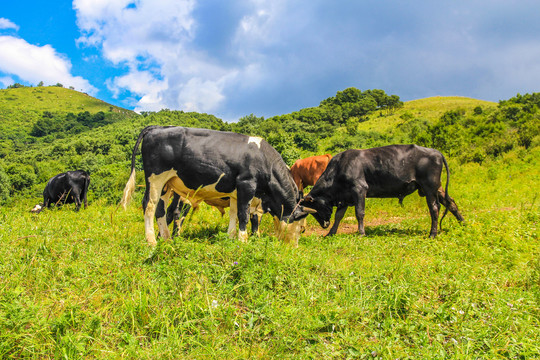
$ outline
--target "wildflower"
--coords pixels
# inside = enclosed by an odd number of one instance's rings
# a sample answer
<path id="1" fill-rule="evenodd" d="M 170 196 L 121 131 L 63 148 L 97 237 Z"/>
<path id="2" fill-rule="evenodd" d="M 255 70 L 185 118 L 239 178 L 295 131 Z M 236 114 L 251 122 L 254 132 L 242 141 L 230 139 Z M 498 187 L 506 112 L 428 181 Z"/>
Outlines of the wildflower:
<path id="1" fill-rule="evenodd" d="M 213 300 L 211 305 L 213 309 L 214 308 L 217 308 L 218 306 L 218 302 L 217 300 Z"/>

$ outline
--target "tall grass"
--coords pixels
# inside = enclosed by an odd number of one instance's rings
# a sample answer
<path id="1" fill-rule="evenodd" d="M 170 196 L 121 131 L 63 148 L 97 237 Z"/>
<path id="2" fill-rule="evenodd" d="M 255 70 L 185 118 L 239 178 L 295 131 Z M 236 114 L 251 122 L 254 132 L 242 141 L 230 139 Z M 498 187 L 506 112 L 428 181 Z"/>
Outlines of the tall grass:
<path id="1" fill-rule="evenodd" d="M 96 200 L 86 209 L 76 213 L 71 205 L 31 215 L 31 200 L 0 210 L 0 358 L 132 358 L 136 359 L 221 358 L 234 359 L 257 358 L 382 358 L 387 359 L 450 358 L 532 358 L 540 356 L 540 268 L 538 238 L 539 202 L 536 198 L 539 169 L 534 163 L 508 158 L 484 167 L 454 166 L 450 190 L 468 223 L 462 227 L 453 219 L 445 219 L 444 230 L 436 239 L 428 239 L 429 218 L 425 200 L 415 195 L 406 198 L 403 209 L 395 200 L 369 199 L 366 209 L 366 237 L 341 232 L 329 239 L 314 234 L 302 236 L 298 250 L 280 243 L 272 237 L 251 238 L 247 245 L 227 238 L 227 217 L 204 205 L 186 224 L 181 237 L 161 242 L 153 253 L 144 242 L 142 213 L 135 200 L 126 212 Z M 262 226 L 265 234 L 271 233 L 271 219 L 265 215 Z M 317 226 L 310 217 L 309 231 Z"/>

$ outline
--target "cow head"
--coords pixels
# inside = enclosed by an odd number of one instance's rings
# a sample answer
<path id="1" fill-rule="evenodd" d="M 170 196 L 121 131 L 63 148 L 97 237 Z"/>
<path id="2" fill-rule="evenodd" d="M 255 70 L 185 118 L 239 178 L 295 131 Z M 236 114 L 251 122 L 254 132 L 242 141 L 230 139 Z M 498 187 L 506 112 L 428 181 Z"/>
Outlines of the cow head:
<path id="1" fill-rule="evenodd" d="M 333 207 L 329 200 L 323 197 L 313 198 L 309 194 L 303 199 L 302 203 L 297 212 L 294 213 L 291 220 L 294 221 L 299 220 L 306 217 L 308 214 L 312 214 L 319 223 L 323 228 L 327 228 L 330 224 L 331 214 L 332 216 Z"/>
<path id="2" fill-rule="evenodd" d="M 297 247 L 299 238 L 302 231 L 301 221 L 288 222 L 284 220 L 279 220 L 279 217 L 274 217 L 274 222 L 276 237 L 286 243 L 292 244 L 293 246 Z"/>

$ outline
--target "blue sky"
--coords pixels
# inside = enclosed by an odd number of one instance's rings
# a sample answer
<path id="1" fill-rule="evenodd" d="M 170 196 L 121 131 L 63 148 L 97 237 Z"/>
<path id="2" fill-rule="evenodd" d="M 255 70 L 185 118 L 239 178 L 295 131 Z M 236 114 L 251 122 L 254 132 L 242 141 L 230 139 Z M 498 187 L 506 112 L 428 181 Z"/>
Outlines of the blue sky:
<path id="1" fill-rule="evenodd" d="M 139 111 L 156 111 L 163 108 L 210 113 L 230 122 L 249 114 L 268 117 L 318 105 L 320 101 L 350 86 L 363 90 L 376 88 L 400 96 L 404 101 L 433 96 L 458 95 L 493 101 L 510 98 L 515 95 L 540 91 L 540 2 L 503 0 L 409 1 L 359 0 L 242 0 L 84 0 L 62 1 L 3 1 L 0 7 L 0 88 L 18 82 L 29 85 L 62 83 L 116 105 Z"/>

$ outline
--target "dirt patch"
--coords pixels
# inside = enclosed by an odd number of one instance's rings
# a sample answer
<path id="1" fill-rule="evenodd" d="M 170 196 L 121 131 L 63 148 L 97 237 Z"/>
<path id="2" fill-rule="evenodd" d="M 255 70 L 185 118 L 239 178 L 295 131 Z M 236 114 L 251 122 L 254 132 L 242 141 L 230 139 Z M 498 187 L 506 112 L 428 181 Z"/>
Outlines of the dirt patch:
<path id="1" fill-rule="evenodd" d="M 347 217 L 342 220 L 339 226 L 337 234 L 349 234 L 356 233 L 358 229 L 357 221 L 355 217 Z M 400 223 L 404 218 L 402 217 L 380 217 L 373 219 L 368 219 L 364 220 L 364 226 L 366 227 Z M 331 228 L 324 229 L 318 225 L 307 225 L 305 233 L 303 234 L 307 236 L 312 235 L 325 236 Z"/>

